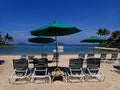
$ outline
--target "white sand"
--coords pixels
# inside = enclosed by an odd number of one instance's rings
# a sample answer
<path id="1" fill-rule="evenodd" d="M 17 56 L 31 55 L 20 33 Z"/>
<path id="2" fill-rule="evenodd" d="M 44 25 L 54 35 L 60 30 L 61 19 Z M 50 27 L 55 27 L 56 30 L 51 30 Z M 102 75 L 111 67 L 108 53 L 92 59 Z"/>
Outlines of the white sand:
<path id="1" fill-rule="evenodd" d="M 1 55 L 0 58 L 1 59 L 5 60 L 5 63 L 2 65 L 0 65 L 0 90 L 120 90 L 120 74 L 119 74 L 115 72 L 111 72 L 112 67 L 115 63 L 114 64 L 110 64 L 102 63 L 101 65 L 101 69 L 105 76 L 105 81 L 103 82 L 93 81 L 95 82 L 90 82 L 74 83 L 67 83 L 60 81 L 54 81 L 54 82 L 50 84 L 51 83 L 41 84 L 29 83 L 17 85 L 14 85 L 10 84 L 8 79 L 12 73 L 13 71 L 12 61 L 13 57 L 14 59 L 16 58 L 20 58 L 20 56 L 18 55 Z M 68 66 L 69 64 L 69 59 L 72 58 L 76 58 L 79 56 L 75 55 L 61 55 L 60 57 L 59 66 Z M 51 63 L 50 66 L 54 66 L 55 64 L 56 63 Z M 47 57 L 50 59 L 53 57 L 50 55 Z M 34 57 L 38 57 L 40 56 L 36 56 Z"/>

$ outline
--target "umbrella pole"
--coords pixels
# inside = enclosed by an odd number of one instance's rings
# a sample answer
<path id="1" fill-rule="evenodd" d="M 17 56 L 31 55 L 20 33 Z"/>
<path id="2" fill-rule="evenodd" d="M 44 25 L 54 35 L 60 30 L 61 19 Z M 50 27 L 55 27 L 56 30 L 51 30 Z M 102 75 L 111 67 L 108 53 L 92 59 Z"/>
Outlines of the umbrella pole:
<path id="1" fill-rule="evenodd" d="M 43 43 L 41 43 L 41 56 L 43 52 Z"/>
<path id="2" fill-rule="evenodd" d="M 95 42 L 93 45 L 93 53 L 95 53 Z"/>
<path id="3" fill-rule="evenodd" d="M 43 53 L 43 42 L 42 44 L 42 55 Z"/>
<path id="4" fill-rule="evenodd" d="M 58 68 L 58 47 L 57 36 L 55 36 L 56 44 L 56 65 Z"/>

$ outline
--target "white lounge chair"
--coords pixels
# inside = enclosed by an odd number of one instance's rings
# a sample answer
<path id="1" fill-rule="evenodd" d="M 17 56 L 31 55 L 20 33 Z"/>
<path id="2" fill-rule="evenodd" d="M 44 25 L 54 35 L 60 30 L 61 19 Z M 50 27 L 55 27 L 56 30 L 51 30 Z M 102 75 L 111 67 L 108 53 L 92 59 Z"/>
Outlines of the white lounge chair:
<path id="1" fill-rule="evenodd" d="M 10 77 L 10 79 L 9 77 L 10 83 L 14 84 L 21 83 L 25 83 L 29 81 L 30 80 L 29 75 L 30 75 L 29 72 L 28 64 L 28 60 L 27 60 L 13 59 L 13 63 L 14 71 Z"/>
<path id="2" fill-rule="evenodd" d="M 105 62 L 110 63 L 114 63 L 119 60 L 118 57 L 118 53 L 114 52 L 112 54 L 111 52 L 111 57 L 107 59 L 107 61 Z"/>
<path id="3" fill-rule="evenodd" d="M 32 63 L 34 59 L 34 55 L 28 55 L 28 59 L 29 63 Z"/>
<path id="4" fill-rule="evenodd" d="M 51 78 L 49 73 L 48 72 L 48 62 L 47 58 L 43 58 L 39 59 L 33 59 L 37 61 L 34 62 L 34 70 L 32 75 L 31 76 L 31 82 L 40 83 L 46 83 L 51 82 Z"/>
<path id="5" fill-rule="evenodd" d="M 78 53 L 78 58 L 82 58 L 85 59 L 85 53 Z"/>
<path id="6" fill-rule="evenodd" d="M 69 66 L 69 72 L 67 72 L 68 78 L 68 82 L 80 82 L 84 81 L 84 78 L 85 76 L 82 69 L 83 63 L 83 59 L 82 58 L 78 58 L 76 59 L 70 59 Z"/>
<path id="7" fill-rule="evenodd" d="M 106 56 L 107 58 L 107 53 L 101 53 L 100 56 L 101 62 L 105 63 L 107 60 Z"/>
<path id="8" fill-rule="evenodd" d="M 41 53 L 41 58 L 47 58 L 47 53 Z"/>
<path id="9" fill-rule="evenodd" d="M 27 55 L 26 54 L 22 54 L 20 58 L 22 60 L 23 60 L 27 59 Z"/>
<path id="10" fill-rule="evenodd" d="M 87 53 L 87 58 L 94 58 L 94 53 Z"/>
<path id="11" fill-rule="evenodd" d="M 89 81 L 89 79 L 97 79 L 99 81 L 104 81 L 105 77 L 104 75 L 100 70 L 100 58 L 91 58 L 87 59 L 87 66 L 86 75 L 86 79 L 84 80 Z"/>
<path id="12" fill-rule="evenodd" d="M 117 62 L 115 61 L 119 62 L 120 58 L 119 59 L 118 53 L 115 53 L 115 52 L 111 54 L 111 60 L 112 58 L 113 62 Z"/>

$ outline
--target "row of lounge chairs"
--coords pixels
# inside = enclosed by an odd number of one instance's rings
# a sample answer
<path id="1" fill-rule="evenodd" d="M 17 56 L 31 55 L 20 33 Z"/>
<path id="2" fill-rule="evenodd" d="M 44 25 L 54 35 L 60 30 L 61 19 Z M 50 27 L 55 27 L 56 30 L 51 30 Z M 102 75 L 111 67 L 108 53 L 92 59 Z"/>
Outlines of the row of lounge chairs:
<path id="1" fill-rule="evenodd" d="M 70 69 L 68 73 L 68 79 L 70 82 L 75 81 L 77 81 L 74 79 L 77 79 L 81 81 L 81 82 L 85 80 L 86 81 L 90 80 L 88 79 L 93 79 L 93 78 L 98 80 L 99 81 L 104 81 L 105 77 L 104 75 L 100 70 L 100 58 L 88 58 L 87 61 L 87 67 L 85 68 L 83 68 L 83 59 L 81 58 L 77 59 L 70 59 L 69 68 Z"/>
<path id="2" fill-rule="evenodd" d="M 115 61 L 119 61 L 120 59 L 119 53 L 115 52 L 110 54 L 108 53 L 98 53 L 96 54 L 100 56 L 96 56 L 100 58 L 101 58 L 101 62 L 108 63 L 114 63 Z M 79 58 L 83 58 L 84 60 L 90 57 L 95 57 L 95 54 L 93 53 L 86 53 L 88 54 L 84 53 L 79 53 L 78 56 Z M 108 55 L 109 55 L 109 56 L 108 57 Z"/>
<path id="3" fill-rule="evenodd" d="M 113 63 L 117 62 L 120 63 L 120 54 L 116 52 L 112 52 L 114 53 L 98 53 L 96 54 L 100 56 L 96 56 L 99 57 L 101 60 L 101 62 L 106 63 Z M 78 56 L 79 58 L 83 58 L 86 62 L 86 58 L 93 57 L 95 57 L 95 54 L 93 53 L 86 53 L 88 54 L 84 53 L 79 53 Z M 116 71 L 116 72 L 120 73 L 120 64 L 116 65 L 113 65 L 112 70 L 112 71 Z"/>
<path id="4" fill-rule="evenodd" d="M 55 54 L 57 53 L 53 53 L 52 61 L 55 61 L 59 59 L 59 53 Z M 24 55 L 21 55 L 20 59 L 22 60 L 27 59 L 27 55 L 26 54 L 22 54 Z M 47 58 L 48 54 L 46 53 L 41 53 L 41 58 Z M 34 55 L 28 55 L 28 57 L 29 61 L 34 59 Z"/>
<path id="5" fill-rule="evenodd" d="M 33 61 L 34 66 L 33 69 L 29 68 L 29 65 L 27 64 L 29 64 L 27 59 L 22 60 L 20 59 L 13 59 L 13 65 L 14 71 L 10 77 L 9 79 L 10 83 L 22 83 L 31 82 L 29 81 L 33 82 L 36 81 L 34 80 L 38 78 L 38 77 L 42 79 L 42 78 L 46 78 L 46 77 L 48 73 L 47 74 L 47 70 L 48 64 L 47 66 L 48 63 L 46 58 L 41 58 L 43 59 L 34 59 L 34 63 Z"/>
<path id="6" fill-rule="evenodd" d="M 96 57 L 95 55 L 97 54 L 99 56 L 96 56 L 100 58 L 101 58 L 101 62 L 108 63 L 114 63 L 116 61 L 120 61 L 120 55 L 116 52 L 112 52 L 114 53 L 109 54 L 111 53 L 81 53 L 78 54 L 78 58 L 83 58 L 84 60 L 84 61 L 88 58 L 92 57 Z M 55 61 L 59 59 L 59 52 L 56 57 L 56 53 L 53 53 L 53 56 L 52 61 Z M 42 53 L 41 56 L 41 58 L 47 58 L 48 54 L 47 56 L 47 53 Z M 32 61 L 34 57 L 35 56 L 32 55 L 28 56 L 29 61 L 31 59 Z M 26 59 L 27 55 L 21 55 L 21 58 L 19 59 Z"/>
<path id="7" fill-rule="evenodd" d="M 90 79 L 97 79 L 99 81 L 104 81 L 105 77 L 103 73 L 100 70 L 100 58 L 88 58 L 87 61 L 87 67 L 83 68 L 83 60 L 85 59 L 79 58 L 73 59 L 71 58 L 69 62 L 69 67 L 48 67 L 48 59 L 46 58 L 39 58 L 41 59 L 35 58 L 33 61 L 33 65 L 35 66 L 31 69 L 32 68 L 29 68 L 28 64 L 28 60 L 26 59 L 23 60 L 19 59 L 13 59 L 13 63 L 14 71 L 10 78 L 9 77 L 10 83 L 14 84 L 17 83 L 24 83 L 28 82 L 41 83 L 45 82 L 49 83 L 53 82 L 56 77 L 62 77 L 62 80 L 63 78 L 65 82 L 77 82 L 88 81 Z"/>

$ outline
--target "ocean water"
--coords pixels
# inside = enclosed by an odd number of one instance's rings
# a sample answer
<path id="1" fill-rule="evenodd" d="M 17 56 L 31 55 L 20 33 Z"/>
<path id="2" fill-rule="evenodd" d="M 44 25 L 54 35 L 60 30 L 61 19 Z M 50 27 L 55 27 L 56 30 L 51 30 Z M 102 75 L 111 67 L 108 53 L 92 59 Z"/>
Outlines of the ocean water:
<path id="1" fill-rule="evenodd" d="M 25 54 L 41 54 L 42 53 L 42 49 L 41 45 L 21 45 L 23 46 L 10 47 L 0 48 L 0 55 L 11 55 L 16 54 L 14 55 Z M 63 52 L 60 53 L 65 54 L 76 54 L 80 52 L 84 52 L 88 53 L 89 52 L 93 52 L 93 46 L 92 44 L 88 45 L 90 44 L 86 45 L 88 44 L 81 44 L 79 45 L 63 45 Z M 49 45 L 47 46 L 46 44 L 43 48 L 43 53 L 45 53 L 52 54 L 54 49 L 55 49 L 55 46 Z M 102 52 L 103 51 L 95 50 L 94 51 L 96 53 Z"/>

